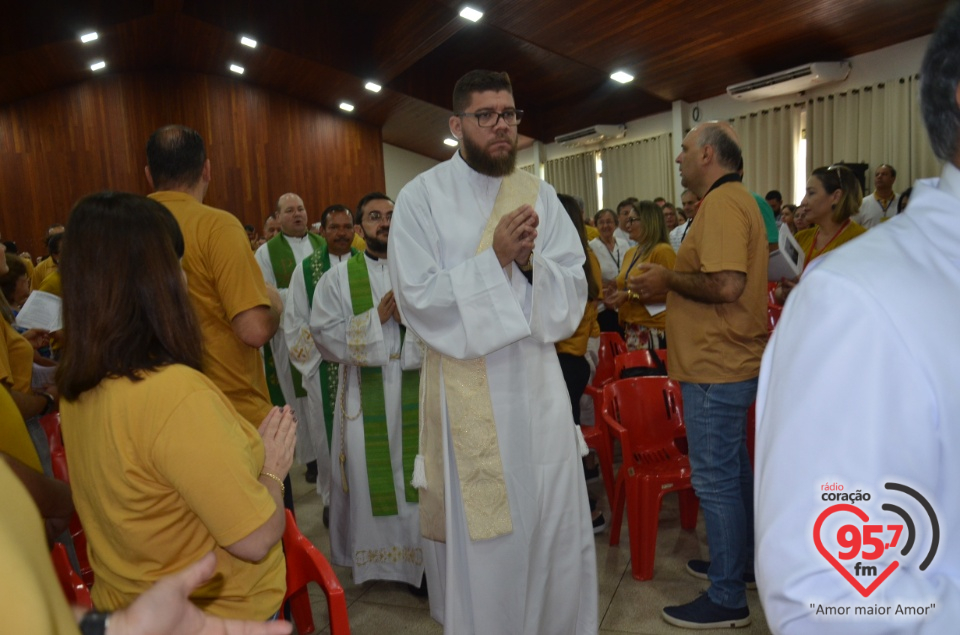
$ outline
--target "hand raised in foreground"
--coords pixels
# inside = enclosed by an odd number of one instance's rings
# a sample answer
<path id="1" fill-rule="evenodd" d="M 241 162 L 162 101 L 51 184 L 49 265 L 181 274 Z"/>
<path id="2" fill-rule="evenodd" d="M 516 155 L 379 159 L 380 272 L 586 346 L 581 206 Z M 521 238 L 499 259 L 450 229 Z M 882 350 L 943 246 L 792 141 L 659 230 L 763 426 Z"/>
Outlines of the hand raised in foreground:
<path id="1" fill-rule="evenodd" d="M 531 205 L 523 205 L 502 217 L 495 228 L 492 247 L 501 267 L 506 267 L 511 261 L 515 261 L 518 265 L 526 265 L 533 249 L 539 222 L 538 216 Z"/>
<path id="2" fill-rule="evenodd" d="M 227 620 L 206 614 L 190 602 L 189 594 L 213 575 L 216 565 L 216 559 L 212 551 L 195 563 L 177 573 L 160 579 L 146 592 L 125 609 L 113 613 L 110 617 L 107 632 L 112 635 L 286 635 L 292 632 L 292 625 L 284 621 L 262 622 Z"/>
<path id="3" fill-rule="evenodd" d="M 286 477 L 292 464 L 296 439 L 296 432 L 297 420 L 292 409 L 288 405 L 281 408 L 273 407 L 258 429 L 263 440 L 265 455 L 262 471 L 270 473 L 282 479 Z"/>

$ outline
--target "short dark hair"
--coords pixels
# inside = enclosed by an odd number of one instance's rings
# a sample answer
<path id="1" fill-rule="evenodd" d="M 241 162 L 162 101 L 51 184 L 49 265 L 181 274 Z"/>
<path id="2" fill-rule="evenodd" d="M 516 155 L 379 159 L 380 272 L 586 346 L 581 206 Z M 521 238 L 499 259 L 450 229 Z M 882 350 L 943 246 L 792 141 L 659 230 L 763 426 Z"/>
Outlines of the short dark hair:
<path id="1" fill-rule="evenodd" d="M 618 204 L 616 210 L 619 214 L 620 209 L 626 206 L 631 206 L 634 210 L 638 209 L 638 204 L 640 200 L 635 197 L 629 197 L 625 199 Z"/>
<path id="2" fill-rule="evenodd" d="M 360 199 L 356 209 L 354 222 L 358 225 L 362 223 L 364 206 L 373 200 L 386 200 L 394 203 L 393 199 L 380 192 L 371 192 Z"/>
<path id="3" fill-rule="evenodd" d="M 171 364 L 183 364 L 200 371 L 202 356 L 202 342 L 197 319 L 188 296 L 179 259 L 183 252 L 183 238 L 176 220 L 163 205 L 145 197 L 129 193 L 103 192 L 82 198 L 71 212 L 67 232 L 71 237 L 64 250 L 62 267 L 64 342 L 63 355 L 57 374 L 57 385 L 63 398 L 72 401 L 107 378 L 124 377 L 139 382 L 144 373 Z M 86 245 L 108 245 L 112 248 L 100 250 L 96 257 L 90 257 Z"/>
<path id="4" fill-rule="evenodd" d="M 700 133 L 698 139 L 698 147 L 703 147 L 709 145 L 714 148 L 717 163 L 723 168 L 732 171 L 743 170 L 743 160 L 740 146 L 721 125 L 707 125 Z"/>
<path id="5" fill-rule="evenodd" d="M 15 241 L 3 241 L 3 245 L 4 245 L 7 252 L 14 254 L 19 253 Z"/>
<path id="6" fill-rule="evenodd" d="M 252 232 L 256 230 L 255 229 L 253 225 L 249 224 L 245 224 L 244 226 L 244 230 L 248 232 Z"/>
<path id="7" fill-rule="evenodd" d="M 9 303 L 13 303 L 15 289 L 20 278 L 27 276 L 27 270 L 23 259 L 14 253 L 7 252 L 5 260 L 8 268 L 7 274 L 0 275 L 0 290 Z"/>
<path id="8" fill-rule="evenodd" d="M 46 240 L 47 250 L 50 255 L 59 255 L 61 251 L 61 247 L 65 231 L 64 233 L 60 233 L 49 236 Z"/>
<path id="9" fill-rule="evenodd" d="M 891 173 L 891 176 L 895 179 L 897 174 L 896 169 L 892 166 L 889 164 L 883 163 L 876 167 L 878 171 L 881 167 L 885 167 L 889 169 Z"/>
<path id="10" fill-rule="evenodd" d="M 329 216 L 334 213 L 346 213 L 351 219 L 352 224 L 353 222 L 353 214 L 345 205 L 337 204 L 333 204 L 324 209 L 321 215 L 321 226 L 325 228 L 327 225 L 327 221 Z"/>
<path id="11" fill-rule="evenodd" d="M 832 194 L 839 189 L 843 191 L 841 197 L 835 206 L 832 215 L 834 221 L 840 223 L 858 213 L 862 203 L 863 195 L 860 182 L 851 169 L 838 164 L 827 167 L 819 167 L 813 171 L 812 176 L 817 177 L 828 194 Z"/>
<path id="12" fill-rule="evenodd" d="M 147 162 L 155 189 L 160 190 L 174 187 L 191 186 L 197 183 L 201 178 L 206 158 L 204 141 L 198 132 L 188 127 L 180 125 L 169 125 L 158 129 L 149 138 L 146 148 Z"/>
<path id="13" fill-rule="evenodd" d="M 921 110 L 933 150 L 940 160 L 954 162 L 957 158 L 960 141 L 960 109 L 956 97 L 957 86 L 960 81 L 960 2 L 952 2 L 944 13 L 938 26 L 928 45 L 920 70 L 921 85 L 920 90 Z"/>
<path id="14" fill-rule="evenodd" d="M 512 86 L 509 76 L 506 72 L 498 72 L 486 70 L 473 70 L 461 77 L 456 83 L 453 92 L 452 104 L 454 113 L 461 113 L 469 106 L 473 93 L 489 91 L 505 91 L 512 94 Z"/>
<path id="15" fill-rule="evenodd" d="M 776 190 L 771 190 L 765 195 L 764 199 L 768 201 L 771 200 L 775 200 L 782 203 L 783 198 L 781 192 Z"/>

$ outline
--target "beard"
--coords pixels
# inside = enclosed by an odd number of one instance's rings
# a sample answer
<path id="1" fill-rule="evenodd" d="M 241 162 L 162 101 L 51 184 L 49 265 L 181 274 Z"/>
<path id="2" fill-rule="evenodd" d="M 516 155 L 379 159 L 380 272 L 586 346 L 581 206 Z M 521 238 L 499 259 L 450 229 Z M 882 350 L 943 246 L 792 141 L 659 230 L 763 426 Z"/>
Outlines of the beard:
<path id="1" fill-rule="evenodd" d="M 369 250 L 373 253 L 387 253 L 388 239 L 389 230 L 379 230 L 376 236 L 366 236 L 365 241 Z M 382 241 L 380 237 L 382 234 Z"/>
<path id="2" fill-rule="evenodd" d="M 477 172 L 490 177 L 505 177 L 514 171 L 516 162 L 518 138 L 513 140 L 511 149 L 506 155 L 499 157 L 492 157 L 482 148 L 471 140 L 468 135 L 464 134 L 462 140 L 463 157 L 466 163 Z M 509 137 L 502 137 L 509 142 Z"/>

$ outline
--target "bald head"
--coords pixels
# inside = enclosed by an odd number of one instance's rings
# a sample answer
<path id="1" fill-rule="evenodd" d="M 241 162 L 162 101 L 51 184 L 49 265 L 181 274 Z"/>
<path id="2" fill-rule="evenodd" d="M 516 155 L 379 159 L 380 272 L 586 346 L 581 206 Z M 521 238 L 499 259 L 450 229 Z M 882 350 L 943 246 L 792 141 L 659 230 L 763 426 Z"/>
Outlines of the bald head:
<path id="1" fill-rule="evenodd" d="M 724 175 L 736 172 L 742 157 L 738 138 L 732 126 L 724 122 L 707 122 L 697 126 L 686 135 L 681 144 L 681 151 L 676 160 L 680 167 L 681 183 L 700 198 L 704 196 L 714 182 Z"/>
<path id="2" fill-rule="evenodd" d="M 282 233 L 288 236 L 300 238 L 307 234 L 308 228 L 308 222 L 307 213 L 302 199 L 296 193 L 287 193 L 278 198 L 276 214 L 279 220 Z"/>

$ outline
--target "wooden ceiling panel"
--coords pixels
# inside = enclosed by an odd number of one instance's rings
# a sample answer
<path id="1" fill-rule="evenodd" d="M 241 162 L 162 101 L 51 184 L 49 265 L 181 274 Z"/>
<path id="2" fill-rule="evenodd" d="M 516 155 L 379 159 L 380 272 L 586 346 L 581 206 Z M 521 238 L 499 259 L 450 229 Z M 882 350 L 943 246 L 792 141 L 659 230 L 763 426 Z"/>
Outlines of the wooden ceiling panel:
<path id="1" fill-rule="evenodd" d="M 349 2 L 314 0 L 37 0 L 7 4 L 0 26 L 0 103 L 8 103 L 90 78 L 89 62 L 102 57 L 109 64 L 105 73 L 172 70 L 206 73 L 256 84 L 336 112 L 340 100 L 350 100 L 357 108 L 348 116 L 382 128 L 383 141 L 438 159 L 451 153 L 441 142 L 446 134 L 452 88 L 456 80 L 473 67 L 508 71 L 513 79 L 518 106 L 528 111 L 520 130 L 527 138 L 550 142 L 557 135 L 596 124 L 620 123 L 670 109 L 673 100 L 693 102 L 723 93 L 727 85 L 808 62 L 847 58 L 930 33 L 947 0 L 914 0 L 907 6 L 900 0 L 719 0 L 709 3 L 674 0 L 607 0 L 483 0 L 484 19 L 475 25 L 457 16 L 463 0 L 353 0 Z M 608 74 L 623 67 L 637 78 L 629 85 L 614 84 Z M 88 27 L 98 30 L 101 39 L 86 47 L 76 37 Z M 260 42 L 255 51 L 239 45 L 239 34 L 249 34 Z M 230 61 L 243 65 L 247 71 L 239 79 L 226 69 Z M 369 78 L 385 86 L 377 95 L 362 89 Z"/>

